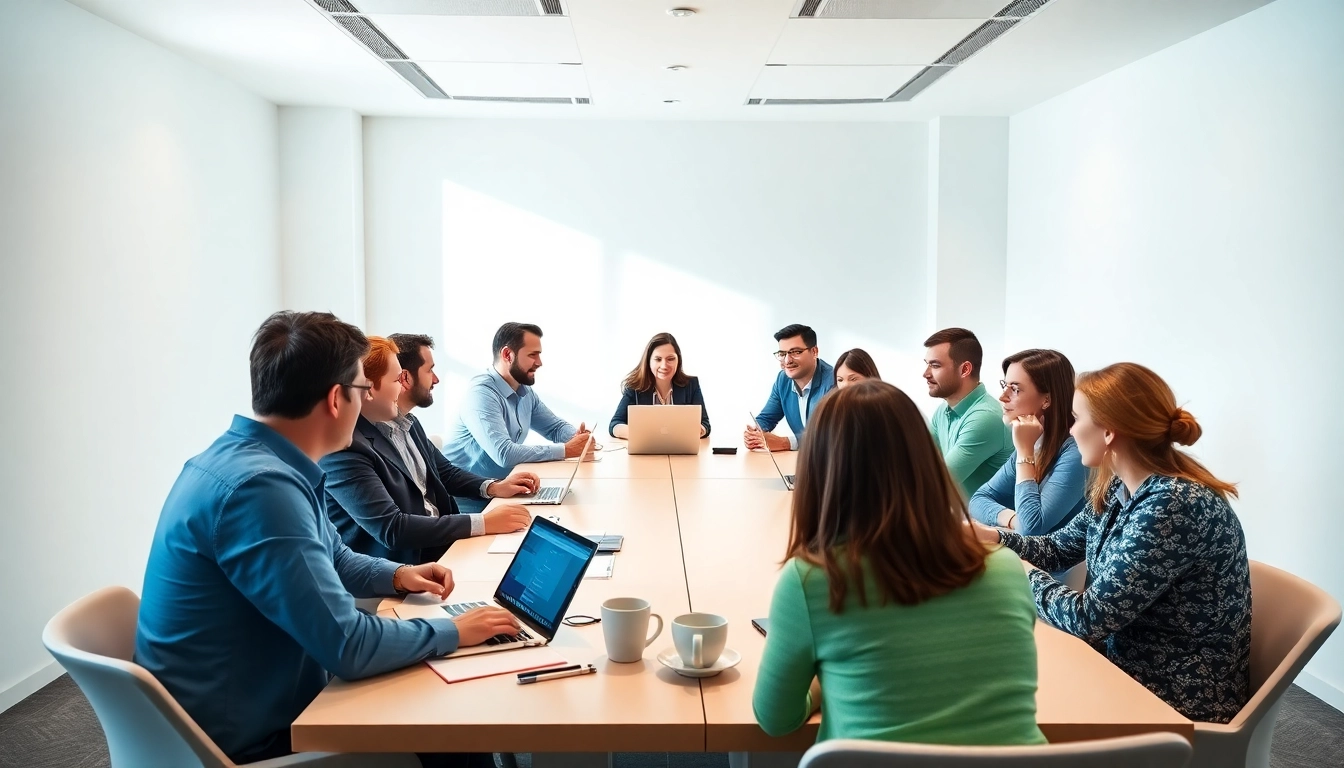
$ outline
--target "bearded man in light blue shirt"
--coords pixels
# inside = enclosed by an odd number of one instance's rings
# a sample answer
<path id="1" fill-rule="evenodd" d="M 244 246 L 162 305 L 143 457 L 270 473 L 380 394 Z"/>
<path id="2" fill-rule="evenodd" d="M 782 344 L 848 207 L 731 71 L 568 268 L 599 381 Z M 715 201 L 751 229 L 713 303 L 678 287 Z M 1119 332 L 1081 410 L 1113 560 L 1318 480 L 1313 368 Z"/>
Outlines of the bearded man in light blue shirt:
<path id="1" fill-rule="evenodd" d="M 582 422 L 577 428 L 554 414 L 534 392 L 535 373 L 542 365 L 542 330 L 537 325 L 508 322 L 499 327 L 492 342 L 494 362 L 491 368 L 471 380 L 461 402 L 458 419 L 452 428 L 443 452 L 453 465 L 480 476 L 499 479 L 507 477 L 518 464 L 561 460 L 580 456 L 591 433 Z M 463 512 L 480 512 L 487 502 L 477 497 L 457 496 L 458 505 Z M 526 444 L 525 439 L 533 430 L 551 442 L 545 444 Z"/>

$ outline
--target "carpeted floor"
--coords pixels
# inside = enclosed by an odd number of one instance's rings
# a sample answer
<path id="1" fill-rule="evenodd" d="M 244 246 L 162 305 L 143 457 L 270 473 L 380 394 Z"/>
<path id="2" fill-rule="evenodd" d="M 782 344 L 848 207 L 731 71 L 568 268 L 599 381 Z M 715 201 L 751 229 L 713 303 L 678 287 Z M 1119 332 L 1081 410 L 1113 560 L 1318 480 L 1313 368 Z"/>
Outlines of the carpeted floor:
<path id="1" fill-rule="evenodd" d="M 108 754 L 100 725 L 85 698 L 67 675 L 62 677 L 0 715 L 0 768 L 108 768 Z M 1344 765 L 1344 714 L 1295 686 L 1286 694 L 1275 732 L 1270 768 L 1332 768 Z M 619 753 L 615 760 L 615 768 L 727 768 L 728 760 L 724 753 Z M 530 768 L 529 755 L 519 755 L 519 768 Z"/>

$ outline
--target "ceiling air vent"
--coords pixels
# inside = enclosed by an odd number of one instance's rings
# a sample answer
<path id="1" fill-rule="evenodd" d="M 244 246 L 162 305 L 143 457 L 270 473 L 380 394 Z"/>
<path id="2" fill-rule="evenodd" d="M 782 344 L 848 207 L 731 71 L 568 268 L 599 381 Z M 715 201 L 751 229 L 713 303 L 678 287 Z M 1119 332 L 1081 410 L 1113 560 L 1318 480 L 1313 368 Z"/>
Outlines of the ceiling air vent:
<path id="1" fill-rule="evenodd" d="M 955 65 L 960 64 L 967 60 L 1007 31 L 1019 23 L 1019 19 L 992 19 L 983 24 L 946 52 L 943 56 L 936 60 L 934 64 Z"/>
<path id="2" fill-rule="evenodd" d="M 375 26 L 362 17 L 337 15 L 332 17 L 335 22 L 343 27 L 357 40 L 378 57 L 385 60 L 394 59 L 407 59 L 408 57 Z"/>
<path id="3" fill-rule="evenodd" d="M 564 15 L 564 11 L 559 0 L 541 0 L 541 4 L 545 15 L 562 16 Z"/>
<path id="4" fill-rule="evenodd" d="M 951 66 L 931 66 L 924 69 L 885 100 L 892 102 L 908 102 L 940 78 L 952 70 Z"/>
<path id="5" fill-rule="evenodd" d="M 415 63 L 406 61 L 388 61 L 387 64 L 427 98 L 438 99 L 445 99 L 449 98 L 429 76 Z"/>
<path id="6" fill-rule="evenodd" d="M 797 15 L 799 18 L 814 18 L 819 8 L 825 0 L 805 0 Z"/>
<path id="7" fill-rule="evenodd" d="M 315 0 L 316 4 L 324 10 L 333 13 L 358 13 L 358 10 L 350 3 L 345 0 Z"/>
<path id="8" fill-rule="evenodd" d="M 1047 4 L 1051 0 L 1015 0 L 995 14 L 996 18 L 1025 18 L 1031 15 Z"/>

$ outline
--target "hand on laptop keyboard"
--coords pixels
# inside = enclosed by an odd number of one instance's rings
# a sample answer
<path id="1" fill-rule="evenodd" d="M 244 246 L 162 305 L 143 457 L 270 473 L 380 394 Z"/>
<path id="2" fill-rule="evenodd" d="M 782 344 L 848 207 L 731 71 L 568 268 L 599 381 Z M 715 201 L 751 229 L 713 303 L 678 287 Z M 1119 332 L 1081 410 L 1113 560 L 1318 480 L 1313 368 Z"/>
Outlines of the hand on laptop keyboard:
<path id="1" fill-rule="evenodd" d="M 502 608 L 483 603 L 445 606 L 446 610 L 452 615 L 459 634 L 459 647 L 466 647 L 485 643 L 500 636 L 511 638 L 520 632 L 521 628 L 514 616 Z M 456 608 L 460 611 L 450 610 Z"/>

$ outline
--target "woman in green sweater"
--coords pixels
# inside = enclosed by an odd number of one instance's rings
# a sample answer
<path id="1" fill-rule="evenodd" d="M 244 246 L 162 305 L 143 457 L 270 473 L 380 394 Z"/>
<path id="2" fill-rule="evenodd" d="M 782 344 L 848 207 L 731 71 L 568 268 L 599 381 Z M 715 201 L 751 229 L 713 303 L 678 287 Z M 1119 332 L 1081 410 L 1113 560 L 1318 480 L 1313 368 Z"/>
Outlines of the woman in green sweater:
<path id="1" fill-rule="evenodd" d="M 1011 550 L 977 544 L 959 488 L 949 475 L 919 411 L 909 397 L 891 384 L 870 380 L 833 392 L 817 406 L 801 444 L 787 556 L 770 608 L 770 629 L 753 697 L 755 715 L 764 732 L 777 736 L 797 730 L 819 706 L 823 716 L 817 741 L 840 738 L 969 745 L 1009 745 L 1045 743 L 1034 717 L 1037 673 L 1034 637 L 1035 606 L 1021 562 Z"/>

